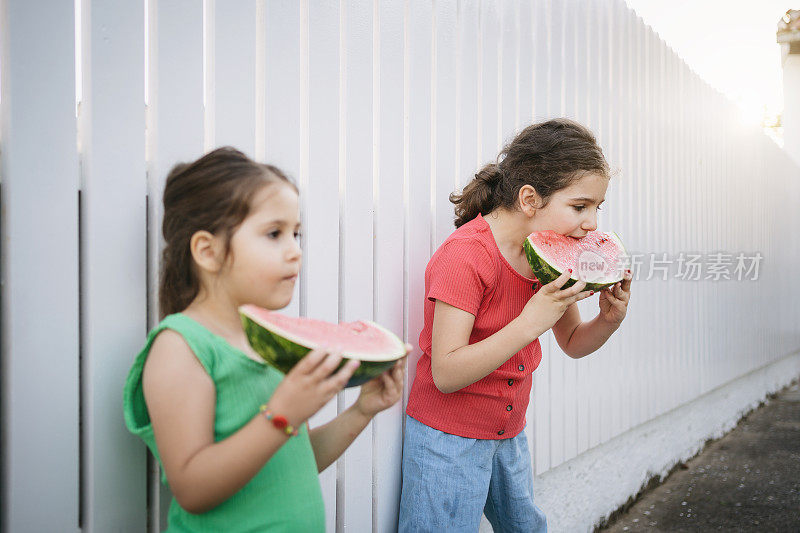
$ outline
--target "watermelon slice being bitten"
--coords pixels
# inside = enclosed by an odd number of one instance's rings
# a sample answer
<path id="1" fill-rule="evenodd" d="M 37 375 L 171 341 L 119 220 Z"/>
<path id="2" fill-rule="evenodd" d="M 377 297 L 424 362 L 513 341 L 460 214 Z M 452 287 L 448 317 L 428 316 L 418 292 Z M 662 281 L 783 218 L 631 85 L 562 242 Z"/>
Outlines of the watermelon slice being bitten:
<path id="1" fill-rule="evenodd" d="M 243 326 L 251 346 L 265 361 L 284 373 L 288 373 L 294 365 L 312 349 L 323 347 L 340 352 L 344 358 L 342 365 L 349 359 L 358 359 L 361 363 L 345 387 L 358 386 L 377 376 L 394 365 L 396 361 L 406 355 L 405 344 L 393 333 L 377 324 L 367 321 L 360 321 L 336 324 L 315 319 L 291 317 L 251 305 L 244 305 L 239 310 Z"/>
<path id="2" fill-rule="evenodd" d="M 523 245 L 529 264 L 542 285 L 552 282 L 568 269 L 572 269 L 571 279 L 562 288 L 568 287 L 580 280 L 586 281 L 586 290 L 598 291 L 621 281 L 627 264 L 627 253 L 617 234 L 594 231 L 579 239 L 567 236 L 551 231 L 530 233 Z"/>

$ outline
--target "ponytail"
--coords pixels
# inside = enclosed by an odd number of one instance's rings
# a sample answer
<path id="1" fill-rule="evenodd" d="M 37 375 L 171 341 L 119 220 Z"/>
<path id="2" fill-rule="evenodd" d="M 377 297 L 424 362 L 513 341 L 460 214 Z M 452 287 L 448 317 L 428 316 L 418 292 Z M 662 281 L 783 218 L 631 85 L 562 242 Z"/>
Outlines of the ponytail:
<path id="1" fill-rule="evenodd" d="M 476 174 L 474 178 L 463 190 L 460 194 L 451 193 L 449 199 L 455 206 L 455 224 L 457 228 L 481 214 L 487 214 L 500 205 L 497 193 L 503 180 L 503 174 L 499 166 L 495 162 L 486 165 Z"/>
<path id="2" fill-rule="evenodd" d="M 562 117 L 526 127 L 500 152 L 497 162 L 485 165 L 464 188 L 460 194 L 452 193 L 449 198 L 455 206 L 455 226 L 459 227 L 480 215 L 485 215 L 498 208 L 512 209 L 516 207 L 519 190 L 526 185 L 531 186 L 542 199 L 544 207 L 555 192 L 567 187 L 587 173 L 596 173 L 606 178 L 610 177 L 610 169 L 592 132 L 577 122 Z"/>

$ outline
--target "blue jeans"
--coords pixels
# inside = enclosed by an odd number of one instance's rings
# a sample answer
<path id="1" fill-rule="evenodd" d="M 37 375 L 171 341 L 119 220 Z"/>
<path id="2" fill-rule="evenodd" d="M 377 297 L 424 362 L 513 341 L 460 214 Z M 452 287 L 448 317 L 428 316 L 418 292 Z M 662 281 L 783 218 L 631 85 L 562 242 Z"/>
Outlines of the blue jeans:
<path id="1" fill-rule="evenodd" d="M 442 432 L 407 416 L 402 461 L 402 486 L 398 528 L 399 532 L 478 532 L 482 513 L 486 515 L 495 532 L 543 533 L 547 530 L 545 515 L 533 502 L 533 478 L 530 453 L 524 431 L 512 438 L 500 440 L 466 438 Z"/>

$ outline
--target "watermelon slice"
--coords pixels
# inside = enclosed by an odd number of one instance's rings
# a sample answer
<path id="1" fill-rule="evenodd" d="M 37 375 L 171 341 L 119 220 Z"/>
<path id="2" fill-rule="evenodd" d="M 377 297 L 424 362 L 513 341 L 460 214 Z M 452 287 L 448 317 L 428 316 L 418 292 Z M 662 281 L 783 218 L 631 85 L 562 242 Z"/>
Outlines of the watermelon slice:
<path id="1" fill-rule="evenodd" d="M 594 231 L 579 239 L 567 236 L 551 231 L 531 233 L 524 242 L 524 247 L 528 261 L 536 276 L 543 285 L 549 283 L 557 278 L 567 269 L 572 269 L 571 279 L 563 286 L 568 287 L 580 280 L 587 282 L 585 290 L 597 291 L 621 281 L 627 261 L 627 254 L 619 237 L 614 233 L 606 233 Z"/>
<path id="2" fill-rule="evenodd" d="M 314 319 L 290 317 L 251 305 L 246 305 L 239 308 L 243 326 L 251 346 L 265 361 L 284 373 L 288 373 L 291 368 L 312 349 L 324 347 L 341 352 L 345 359 L 358 359 L 361 363 L 345 387 L 358 386 L 381 374 L 406 354 L 404 343 L 393 333 L 373 322 L 363 321 L 335 324 Z"/>

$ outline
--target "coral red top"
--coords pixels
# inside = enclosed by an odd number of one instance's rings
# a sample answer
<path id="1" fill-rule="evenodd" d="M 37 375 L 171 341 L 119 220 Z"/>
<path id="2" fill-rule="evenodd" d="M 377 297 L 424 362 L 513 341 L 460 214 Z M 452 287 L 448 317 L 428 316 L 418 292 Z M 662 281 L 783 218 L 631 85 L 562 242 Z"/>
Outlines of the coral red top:
<path id="1" fill-rule="evenodd" d="M 432 256 L 425 273 L 424 326 L 419 339 L 422 354 L 418 362 L 406 412 L 415 419 L 429 426 L 448 433 L 470 438 L 501 439 L 514 437 L 524 428 L 532 383 L 532 373 L 541 361 L 541 347 L 537 338 L 486 377 L 453 393 L 444 394 L 434 385 L 431 370 L 432 327 L 435 301 L 440 300 L 474 315 L 476 319 L 468 343 L 474 344 L 494 334 L 518 316 L 526 303 L 539 287 L 538 281 L 521 276 L 502 256 L 487 222 L 480 215 L 454 231 Z"/>

